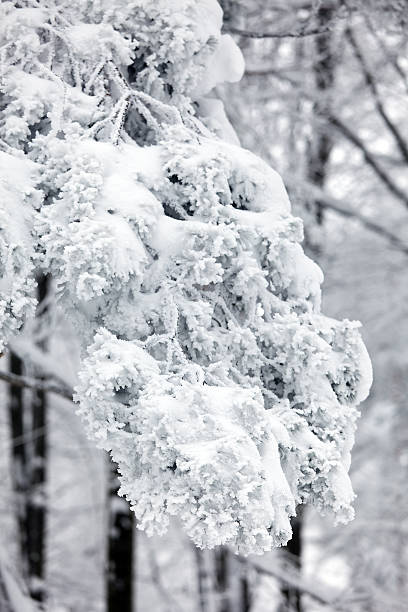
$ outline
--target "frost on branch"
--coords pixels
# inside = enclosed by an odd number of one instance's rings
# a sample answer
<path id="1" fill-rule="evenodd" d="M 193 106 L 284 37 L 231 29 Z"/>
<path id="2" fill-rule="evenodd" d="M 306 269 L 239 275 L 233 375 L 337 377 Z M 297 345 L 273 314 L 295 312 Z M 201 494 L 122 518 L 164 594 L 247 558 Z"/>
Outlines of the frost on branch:
<path id="1" fill-rule="evenodd" d="M 59 305 L 75 324 L 84 351 L 76 397 L 89 433 L 118 462 L 123 493 L 131 503 L 142 529 L 163 533 L 171 515 L 178 516 L 193 541 L 203 548 L 227 542 L 242 553 L 259 553 L 287 542 L 291 535 L 290 520 L 298 503 L 309 503 L 345 522 L 351 518 L 353 494 L 348 475 L 358 405 L 369 391 L 371 373 L 369 361 L 355 322 L 329 320 L 320 313 L 321 270 L 301 250 L 302 222 L 291 215 L 289 199 L 279 176 L 258 158 L 239 147 L 219 102 L 205 97 L 217 82 L 241 76 L 243 59 L 231 39 L 220 34 L 221 12 L 215 0 L 109 2 L 99 1 L 86 12 L 82 2 L 55 2 L 55 10 L 17 8 L 7 2 L 2 28 L 4 77 L 9 104 L 2 112 L 1 134 L 13 158 L 41 169 L 35 188 L 45 196 L 35 207 L 31 247 L 37 264 L 54 278 Z M 17 26 L 21 33 L 18 46 L 13 40 Z"/>

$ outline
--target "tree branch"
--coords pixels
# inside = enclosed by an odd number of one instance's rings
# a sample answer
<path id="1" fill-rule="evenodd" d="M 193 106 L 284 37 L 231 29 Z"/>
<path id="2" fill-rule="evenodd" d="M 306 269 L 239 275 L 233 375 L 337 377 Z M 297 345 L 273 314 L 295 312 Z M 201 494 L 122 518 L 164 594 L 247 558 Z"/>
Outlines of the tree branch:
<path id="1" fill-rule="evenodd" d="M 371 20 L 367 14 L 364 14 L 363 17 L 368 29 L 373 37 L 375 38 L 379 45 L 383 53 L 387 60 L 393 68 L 396 73 L 399 76 L 406 91 L 408 94 L 408 82 L 407 75 L 400 64 L 398 55 L 390 50 L 385 43 L 372 23 Z"/>
<path id="2" fill-rule="evenodd" d="M 292 38 L 299 38 L 311 36 L 316 36 L 330 31 L 330 28 L 306 30 L 301 30 L 293 32 L 258 32 L 250 31 L 243 29 L 236 28 L 231 26 L 226 26 L 228 27 L 224 27 L 224 32 L 235 34 L 248 38 L 259 39 L 271 38 L 275 39 Z"/>
<path id="3" fill-rule="evenodd" d="M 0 603 L 1 609 L 5 612 L 17 612 L 13 608 L 10 599 L 7 587 L 6 582 L 3 576 L 3 571 L 0 565 Z"/>
<path id="4" fill-rule="evenodd" d="M 345 33 L 348 40 L 351 45 L 362 70 L 366 84 L 372 93 L 377 111 L 392 134 L 399 149 L 405 161 L 408 163 L 408 148 L 407 144 L 396 126 L 390 118 L 387 113 L 381 99 L 377 88 L 375 79 L 368 66 L 361 50 L 352 32 L 351 28 L 346 28 Z"/>
<path id="5" fill-rule="evenodd" d="M 281 80 L 286 80 L 292 85 L 296 85 L 293 81 L 281 73 L 277 69 L 271 68 L 262 68 L 258 69 L 245 69 L 244 76 L 266 76 L 270 75 L 275 77 Z"/>
<path id="6" fill-rule="evenodd" d="M 396 248 L 408 256 L 408 246 L 394 234 L 382 226 L 372 221 L 358 212 L 350 209 L 346 209 L 337 204 L 336 200 L 326 197 L 327 198 L 324 200 L 319 199 L 319 204 L 324 208 L 329 209 L 345 217 L 354 219 L 360 222 L 365 228 L 374 233 L 375 233 L 388 241 Z"/>
<path id="7" fill-rule="evenodd" d="M 359 222 L 368 230 L 378 235 L 389 242 L 393 246 L 408 256 L 408 245 L 396 235 L 384 227 L 353 209 L 349 207 L 342 201 L 332 197 L 321 188 L 307 181 L 302 181 L 301 184 L 307 192 L 311 193 L 313 199 L 318 200 L 320 205 L 324 208 L 332 211 L 346 218 L 354 219 Z M 284 181 L 288 186 L 299 187 L 299 181 L 285 176 Z"/>
<path id="8" fill-rule="evenodd" d="M 403 203 L 408 208 L 408 194 L 403 191 L 393 180 L 378 162 L 375 155 L 369 151 L 364 142 L 336 115 L 330 114 L 327 120 L 334 127 L 348 140 L 357 148 L 362 152 L 367 163 L 381 181 L 393 195 Z M 300 83 L 286 75 L 282 74 L 278 71 L 269 68 L 265 70 L 249 70 L 244 73 L 248 76 L 260 76 L 271 75 L 291 85 L 300 89 L 302 94 L 310 101 L 315 102 L 317 98 L 302 88 Z"/>
<path id="9" fill-rule="evenodd" d="M 0 371 L 0 379 L 16 387 L 33 389 L 38 391 L 54 393 L 73 402 L 73 390 L 67 387 L 64 387 L 51 382 L 23 376 L 16 375 L 8 372 Z"/>
<path id="10" fill-rule="evenodd" d="M 408 208 L 408 194 L 398 187 L 378 163 L 375 157 L 367 148 L 364 142 L 338 117 L 332 114 L 327 120 L 341 133 L 362 152 L 366 162 L 372 169 L 378 177 L 388 189 L 391 193 L 404 203 Z"/>
<path id="11" fill-rule="evenodd" d="M 340 603 L 336 603 L 336 599 L 330 599 L 322 593 L 315 589 L 310 587 L 300 578 L 295 575 L 291 575 L 287 568 L 282 568 L 276 565 L 271 568 L 267 568 L 254 561 L 237 556 L 237 560 L 241 563 L 247 563 L 260 574 L 274 578 L 278 580 L 282 583 L 286 584 L 296 589 L 305 595 L 309 596 L 322 605 L 329 606 L 336 610 L 346 610 Z"/>
<path id="12" fill-rule="evenodd" d="M 29 612 L 39 612 L 39 609 L 37 605 L 24 591 L 24 589 L 12 574 L 1 555 L 0 556 L 0 608 L 1 612 Z"/>
<path id="13" fill-rule="evenodd" d="M 22 361 L 27 362 L 41 371 L 43 377 L 47 379 L 51 379 L 58 383 L 63 387 L 71 388 L 75 386 L 77 379 L 69 355 L 65 355 L 63 359 L 56 358 L 56 356 L 49 353 L 45 353 L 32 339 L 21 334 L 12 338 L 9 342 L 9 349 L 19 356 Z"/>

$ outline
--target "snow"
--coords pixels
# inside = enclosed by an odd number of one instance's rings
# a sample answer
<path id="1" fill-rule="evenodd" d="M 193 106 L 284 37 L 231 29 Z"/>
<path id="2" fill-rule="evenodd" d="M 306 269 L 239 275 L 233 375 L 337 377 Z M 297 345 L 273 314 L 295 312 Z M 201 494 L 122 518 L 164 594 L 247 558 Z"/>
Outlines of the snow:
<path id="1" fill-rule="evenodd" d="M 27 26 L 30 28 L 39 28 L 46 22 L 47 16 L 46 10 L 41 8 L 29 8 L 23 7 L 16 11 L 15 11 L 12 3 L 7 1 L 2 4 L 1 11 L 3 13 L 1 23 L 0 35 L 9 35 L 23 26 Z M 1 37 L 0 41 L 3 42 Z"/>
<path id="2" fill-rule="evenodd" d="M 209 97 L 201 97 L 196 100 L 199 106 L 198 114 L 200 118 L 212 132 L 228 143 L 239 146 L 239 140 L 233 128 L 226 115 L 223 103 L 221 100 Z"/>
<path id="3" fill-rule="evenodd" d="M 361 403 L 368 397 L 373 381 L 373 370 L 371 361 L 366 347 L 361 339 L 358 341 L 358 356 L 360 371 L 361 373 L 356 390 L 355 403 Z"/>
<path id="4" fill-rule="evenodd" d="M 103 23 L 99 24 L 89 23 L 88 22 L 66 28 L 64 34 L 72 45 L 76 54 L 84 60 L 94 61 L 97 50 L 100 49 L 100 58 L 106 61 L 115 60 L 120 64 L 127 66 L 131 63 L 133 55 L 131 48 L 130 42 L 113 29 L 111 25 Z"/>
<path id="5" fill-rule="evenodd" d="M 237 82 L 242 78 L 245 67 L 244 61 L 242 53 L 237 45 L 230 35 L 226 34 L 220 37 L 219 42 L 209 64 L 207 66 L 205 71 L 202 75 L 200 81 L 195 89 L 191 94 L 192 99 L 196 99 L 209 93 L 217 85 L 226 82 Z"/>

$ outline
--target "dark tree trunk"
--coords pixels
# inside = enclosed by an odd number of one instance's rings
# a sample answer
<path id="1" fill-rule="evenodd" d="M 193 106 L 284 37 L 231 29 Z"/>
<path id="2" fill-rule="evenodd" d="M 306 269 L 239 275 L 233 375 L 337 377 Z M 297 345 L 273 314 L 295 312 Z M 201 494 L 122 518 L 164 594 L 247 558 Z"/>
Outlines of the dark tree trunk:
<path id="1" fill-rule="evenodd" d="M 234 554 L 225 546 L 221 546 L 215 550 L 213 555 L 214 569 L 214 580 L 216 607 L 216 612 L 249 612 L 251 605 L 251 593 L 250 582 L 248 578 L 248 567 L 244 559 L 237 560 Z"/>
<path id="2" fill-rule="evenodd" d="M 47 446 L 46 395 L 40 391 L 33 391 L 26 396 L 21 388 L 10 385 L 9 396 L 9 409 L 12 444 L 13 487 L 16 499 L 19 545 L 23 574 L 27 582 L 31 598 L 41 602 L 46 598 L 44 586 L 45 568 L 46 478 Z M 43 316 L 47 309 L 40 307 L 47 295 L 48 279 L 42 276 L 38 281 L 38 291 L 39 311 Z M 10 357 L 10 371 L 17 375 L 23 375 L 23 363 L 17 355 L 11 352 Z M 45 351 L 45 341 L 41 341 L 40 346 Z"/>
<path id="3" fill-rule="evenodd" d="M 197 584 L 198 590 L 199 606 L 200 612 L 207 612 L 206 590 L 206 586 L 207 578 L 205 568 L 205 562 L 203 556 L 203 551 L 197 548 L 194 548 L 195 555 L 196 559 L 197 569 Z"/>
<path id="4" fill-rule="evenodd" d="M 230 582 L 230 565 L 231 561 L 228 547 L 222 546 L 215 550 L 214 554 L 215 576 L 215 589 L 218 603 L 217 612 L 232 612 L 229 594 Z"/>
<path id="5" fill-rule="evenodd" d="M 44 583 L 45 575 L 45 535 L 47 504 L 46 499 L 46 473 L 47 451 L 46 395 L 40 391 L 34 391 L 31 404 L 32 416 L 32 437 L 31 454 L 28 468 L 29 488 L 27 498 L 27 547 L 29 587 L 31 597 L 39 601 L 43 601 L 45 597 Z"/>
<path id="6" fill-rule="evenodd" d="M 127 501 L 117 495 L 119 484 L 117 474 L 117 467 L 115 463 L 110 462 L 108 501 L 108 539 L 106 588 L 107 612 L 135 612 L 134 602 L 135 596 L 133 585 L 134 561 L 134 516 Z"/>
<path id="7" fill-rule="evenodd" d="M 208 552 L 197 548 L 193 544 L 196 559 L 197 573 L 197 581 L 199 605 L 200 612 L 214 612 L 214 598 L 213 583 L 211 569 L 209 566 L 209 561 L 212 562 L 212 557 L 209 556 Z"/>
<path id="8" fill-rule="evenodd" d="M 46 560 L 45 539 L 47 504 L 46 494 L 47 462 L 48 449 L 47 442 L 47 397 L 44 392 L 35 390 L 31 395 L 30 413 L 31 419 L 28 434 L 30 438 L 29 457 L 27 468 L 28 487 L 27 494 L 27 556 L 29 583 L 29 591 L 32 598 L 41 602 L 45 600 L 45 589 L 44 585 Z M 48 307 L 43 305 L 48 295 L 48 279 L 45 275 L 38 278 L 38 297 L 40 317 L 47 316 Z M 46 340 L 44 339 L 37 344 L 42 350 L 46 350 Z"/>
<path id="9" fill-rule="evenodd" d="M 297 510 L 297 516 L 293 518 L 292 523 L 293 536 L 285 548 L 288 561 L 299 571 L 301 570 L 302 554 L 302 538 L 303 516 L 303 506 L 299 506 Z M 282 612 L 302 612 L 303 609 L 302 604 L 301 593 L 298 589 L 284 584 L 281 590 L 283 601 Z"/>
<path id="10" fill-rule="evenodd" d="M 251 605 L 252 601 L 252 595 L 250 586 L 250 582 L 248 578 L 248 568 L 246 563 L 242 563 L 241 566 L 240 585 L 239 583 L 240 590 L 239 597 L 240 595 L 239 608 L 238 612 L 250 612 Z"/>
<path id="11" fill-rule="evenodd" d="M 336 57 L 333 48 L 333 35 L 331 31 L 327 31 L 322 34 L 316 36 L 314 45 L 315 59 L 313 69 L 316 92 L 316 101 L 313 108 L 314 122 L 313 135 L 309 144 L 307 164 L 307 177 L 311 183 L 319 187 L 323 187 L 326 179 L 328 165 L 333 146 L 333 131 L 329 121 L 331 113 L 331 93 L 334 85 Z M 323 2 L 317 12 L 317 25 L 319 29 L 325 30 L 331 22 L 334 16 L 335 7 L 333 1 L 328 1 L 327 4 Z M 309 203 L 318 226 L 323 224 L 323 208 L 318 200 Z M 311 244 L 310 248 L 319 254 L 320 249 Z"/>
<path id="12" fill-rule="evenodd" d="M 19 552 L 22 563 L 22 572 L 24 577 L 28 579 L 27 546 L 27 523 L 26 516 L 27 494 L 27 444 L 24 420 L 23 389 L 17 386 L 9 385 L 9 392 L 8 402 L 9 410 L 9 418 L 11 433 L 11 474 L 16 506 L 16 515 L 19 545 Z M 23 365 L 21 360 L 15 353 L 10 352 L 9 365 L 10 372 L 19 376 L 23 374 Z"/>

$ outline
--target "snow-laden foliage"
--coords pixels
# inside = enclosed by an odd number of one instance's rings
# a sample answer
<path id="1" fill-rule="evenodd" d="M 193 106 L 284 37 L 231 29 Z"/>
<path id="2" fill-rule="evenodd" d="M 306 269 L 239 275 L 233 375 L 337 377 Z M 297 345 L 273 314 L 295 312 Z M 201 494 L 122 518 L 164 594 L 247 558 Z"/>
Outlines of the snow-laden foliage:
<path id="1" fill-rule="evenodd" d="M 320 314 L 321 270 L 302 252 L 302 222 L 291 215 L 289 199 L 279 176 L 258 158 L 239 147 L 218 100 L 203 97 L 219 82 L 241 78 L 242 59 L 231 38 L 220 34 L 222 15 L 216 0 L 82 2 L 62 0 L 31 8 L 31 4 L 4 2 L 0 30 L 3 90 L 0 131 L 8 157 L 38 172 L 35 187 L 24 178 L 21 194 L 15 185 L 6 188 L 6 215 L 32 220 L 24 258 L 10 264 L 15 238 L 8 230 L 1 257 L 3 277 L 18 279 L 12 288 L 5 286 L 5 316 L 16 318 L 12 332 L 24 321 L 34 264 L 53 277 L 59 304 L 75 324 L 84 352 L 77 391 L 79 410 L 91 436 L 110 452 L 121 470 L 122 493 L 131 502 L 140 526 L 149 533 L 165 531 L 170 516 L 177 515 L 196 544 L 205 548 L 228 542 L 243 553 L 260 552 L 286 543 L 291 535 L 290 520 L 298 503 L 313 503 L 321 512 L 332 511 L 341 522 L 351 519 L 353 494 L 347 474 L 359 401 L 367 395 L 371 377 L 369 361 L 355 323 L 334 321 Z"/>

